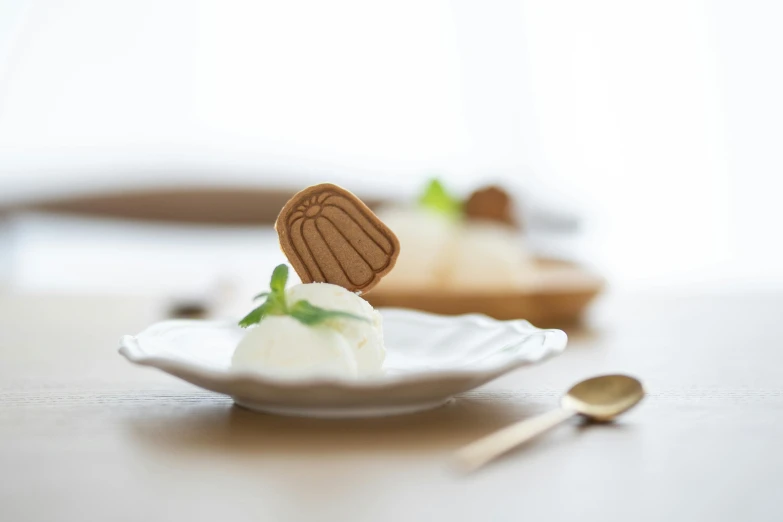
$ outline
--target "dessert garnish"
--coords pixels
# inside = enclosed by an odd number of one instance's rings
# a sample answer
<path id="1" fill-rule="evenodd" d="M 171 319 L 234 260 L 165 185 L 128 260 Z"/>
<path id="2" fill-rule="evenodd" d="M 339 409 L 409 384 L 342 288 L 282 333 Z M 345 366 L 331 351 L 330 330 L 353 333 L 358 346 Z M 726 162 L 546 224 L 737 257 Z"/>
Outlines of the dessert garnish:
<path id="1" fill-rule="evenodd" d="M 370 322 L 367 318 L 343 311 L 329 310 L 316 306 L 303 299 L 289 305 L 285 290 L 288 277 L 288 266 L 282 263 L 274 269 L 270 283 L 270 291 L 259 294 L 254 299 L 266 298 L 264 303 L 254 309 L 239 322 L 240 327 L 246 328 L 259 323 L 268 316 L 289 316 L 306 325 L 316 325 L 335 318 L 344 318 L 361 321 Z"/>
<path id="2" fill-rule="evenodd" d="M 472 192 L 464 201 L 451 194 L 442 182 L 436 178 L 432 178 L 427 184 L 418 199 L 419 207 L 453 218 L 463 218 L 469 220 L 493 221 L 517 227 L 517 221 L 514 216 L 513 201 L 509 193 L 500 187 L 493 185 L 482 187 Z"/>
<path id="3" fill-rule="evenodd" d="M 418 200 L 419 205 L 424 208 L 451 217 L 458 218 L 462 216 L 463 210 L 463 202 L 449 193 L 441 181 L 436 178 L 432 178 L 428 183 Z"/>
<path id="4" fill-rule="evenodd" d="M 519 227 L 514 215 L 512 199 L 508 193 L 500 187 L 494 186 L 488 186 L 474 191 L 465 202 L 464 209 L 465 215 L 467 219 L 477 219 L 497 222 L 509 225 L 515 227 Z"/>

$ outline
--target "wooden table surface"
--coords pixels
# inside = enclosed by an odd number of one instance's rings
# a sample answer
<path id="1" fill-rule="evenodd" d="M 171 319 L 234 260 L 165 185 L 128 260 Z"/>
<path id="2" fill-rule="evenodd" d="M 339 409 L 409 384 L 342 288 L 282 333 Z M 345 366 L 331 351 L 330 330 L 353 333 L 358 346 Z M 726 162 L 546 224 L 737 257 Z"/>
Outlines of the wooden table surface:
<path id="1" fill-rule="evenodd" d="M 253 413 L 233 407 L 229 399 L 199 389 L 154 370 L 132 366 L 115 352 L 118 339 L 159 318 L 160 302 L 139 298 L 28 296 L 0 296 L 0 521 L 281 521 L 522 520 L 641 521 L 783 521 L 783 308 L 783 294 L 715 294 L 608 296 L 593 309 L 592 330 L 574 334 L 564 355 L 541 366 L 523 369 L 430 412 L 384 419 L 343 421 L 284 418 Z M 473 476 L 460 476 L 447 466 L 448 457 L 462 444 L 511 422 L 553 407 L 562 391 L 581 377 L 617 371 L 633 373 L 644 379 L 650 397 L 615 425 L 594 426 L 571 422 Z"/>

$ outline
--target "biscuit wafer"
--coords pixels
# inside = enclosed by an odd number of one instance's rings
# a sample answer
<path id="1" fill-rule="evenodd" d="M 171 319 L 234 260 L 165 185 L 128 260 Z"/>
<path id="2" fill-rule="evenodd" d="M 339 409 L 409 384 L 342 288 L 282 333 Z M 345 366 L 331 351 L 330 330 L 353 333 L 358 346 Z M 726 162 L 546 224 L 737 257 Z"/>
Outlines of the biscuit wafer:
<path id="1" fill-rule="evenodd" d="M 294 195 L 282 209 L 275 224 L 283 251 L 299 276 L 304 283 L 325 282 L 342 286 L 354 292 L 366 293 L 379 282 L 381 278 L 394 267 L 400 248 L 398 239 L 360 199 L 345 189 L 332 184 L 319 184 L 305 189 Z"/>

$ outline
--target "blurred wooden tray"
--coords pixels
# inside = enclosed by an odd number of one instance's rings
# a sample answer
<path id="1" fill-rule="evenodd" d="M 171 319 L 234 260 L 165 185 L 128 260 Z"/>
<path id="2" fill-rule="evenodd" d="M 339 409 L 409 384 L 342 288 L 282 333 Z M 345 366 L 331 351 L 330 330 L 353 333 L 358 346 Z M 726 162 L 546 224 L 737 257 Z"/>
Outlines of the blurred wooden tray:
<path id="1" fill-rule="evenodd" d="M 604 280 L 579 265 L 565 261 L 549 259 L 537 259 L 538 270 L 535 282 L 524 290 L 506 293 L 491 293 L 440 291 L 391 290 L 383 287 L 373 290 L 363 297 L 375 307 L 401 307 L 448 315 L 471 313 L 482 313 L 501 320 L 525 319 L 537 326 L 554 327 L 577 323 L 588 305 L 604 287 Z"/>

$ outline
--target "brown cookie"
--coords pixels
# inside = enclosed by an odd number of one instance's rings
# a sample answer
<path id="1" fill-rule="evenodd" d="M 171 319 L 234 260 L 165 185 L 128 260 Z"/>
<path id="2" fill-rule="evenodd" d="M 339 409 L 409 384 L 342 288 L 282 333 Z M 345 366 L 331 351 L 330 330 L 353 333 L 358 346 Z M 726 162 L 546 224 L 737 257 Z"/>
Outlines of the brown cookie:
<path id="1" fill-rule="evenodd" d="M 354 292 L 367 292 L 379 282 L 381 278 L 393 268 L 399 253 L 399 240 L 361 200 L 347 190 L 332 184 L 320 184 L 309 187 L 294 195 L 282 209 L 275 224 L 282 249 L 303 282 L 326 282 L 342 286 Z"/>
<path id="2" fill-rule="evenodd" d="M 481 219 L 495 221 L 507 224 L 515 227 L 519 227 L 513 212 L 513 201 L 509 194 L 501 188 L 494 186 L 489 186 L 474 191 L 465 203 L 464 208 L 465 214 L 468 219 Z"/>

